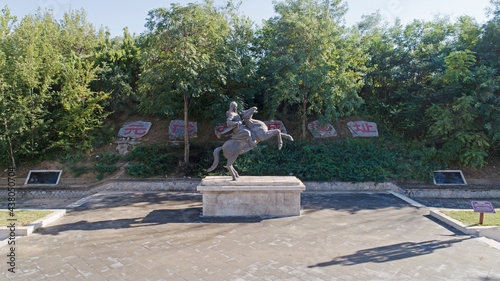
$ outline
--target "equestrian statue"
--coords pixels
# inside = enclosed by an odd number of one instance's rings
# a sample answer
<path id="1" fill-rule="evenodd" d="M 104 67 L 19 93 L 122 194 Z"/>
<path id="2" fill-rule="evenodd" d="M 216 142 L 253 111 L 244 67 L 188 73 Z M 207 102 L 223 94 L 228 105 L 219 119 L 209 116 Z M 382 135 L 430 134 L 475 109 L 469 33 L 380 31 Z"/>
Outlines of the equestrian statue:
<path id="1" fill-rule="evenodd" d="M 226 141 L 221 147 L 217 147 L 214 151 L 214 164 L 206 171 L 211 172 L 218 166 L 220 150 L 222 150 L 227 160 L 227 167 L 232 176 L 233 180 L 237 180 L 239 176 L 233 165 L 239 155 L 246 153 L 256 147 L 258 143 L 272 137 L 277 136 L 278 140 L 278 148 L 281 149 L 283 145 L 282 137 L 293 142 L 293 137 L 287 134 L 282 133 L 279 129 L 268 130 L 267 125 L 263 122 L 252 118 L 253 114 L 257 113 L 257 109 L 255 106 L 242 112 L 241 113 L 242 119 L 238 114 L 237 107 L 237 103 L 233 101 L 230 105 L 229 109 L 226 114 L 227 118 L 226 124 L 228 128 L 222 132 L 218 133 L 217 137 L 227 133 L 232 132 L 232 136 L 230 140 Z"/>

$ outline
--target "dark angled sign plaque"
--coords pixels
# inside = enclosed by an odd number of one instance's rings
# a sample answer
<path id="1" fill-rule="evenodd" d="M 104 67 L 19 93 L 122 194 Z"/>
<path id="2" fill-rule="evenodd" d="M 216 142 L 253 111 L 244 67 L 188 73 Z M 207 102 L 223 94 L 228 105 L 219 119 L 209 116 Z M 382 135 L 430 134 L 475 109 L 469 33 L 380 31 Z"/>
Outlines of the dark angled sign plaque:
<path id="1" fill-rule="evenodd" d="M 495 210 L 491 202 L 489 201 L 471 201 L 472 207 L 473 205 L 474 212 L 479 213 L 480 213 L 479 222 L 480 225 L 484 224 L 483 223 L 484 217 L 484 213 L 495 213 Z"/>
<path id="2" fill-rule="evenodd" d="M 32 184 L 36 185 L 39 184 L 54 185 L 58 184 L 62 173 L 62 170 L 30 170 L 30 171 L 25 182 L 25 184 Z"/>
<path id="3" fill-rule="evenodd" d="M 439 185 L 467 185 L 467 183 L 463 175 L 461 170 L 436 170 L 438 171 L 434 171 L 434 184 Z"/>
<path id="4" fill-rule="evenodd" d="M 483 213 L 495 213 L 495 210 L 491 202 L 489 201 L 471 201 L 471 203 L 473 207 L 474 212 Z"/>

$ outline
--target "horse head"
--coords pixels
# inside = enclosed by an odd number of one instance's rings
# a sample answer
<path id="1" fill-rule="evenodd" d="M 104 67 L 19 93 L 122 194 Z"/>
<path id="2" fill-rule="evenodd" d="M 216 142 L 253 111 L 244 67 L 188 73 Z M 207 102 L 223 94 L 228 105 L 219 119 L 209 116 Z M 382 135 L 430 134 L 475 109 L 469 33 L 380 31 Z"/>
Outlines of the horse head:
<path id="1" fill-rule="evenodd" d="M 246 110 L 241 113 L 241 116 L 243 120 L 251 120 L 253 115 L 253 114 L 257 113 L 257 107 L 254 106 Z"/>

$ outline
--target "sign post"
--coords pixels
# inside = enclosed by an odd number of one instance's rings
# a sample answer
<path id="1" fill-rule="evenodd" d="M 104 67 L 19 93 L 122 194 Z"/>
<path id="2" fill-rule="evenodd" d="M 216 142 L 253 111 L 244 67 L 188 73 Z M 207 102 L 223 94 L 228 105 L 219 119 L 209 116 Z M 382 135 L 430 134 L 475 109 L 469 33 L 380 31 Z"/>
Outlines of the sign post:
<path id="1" fill-rule="evenodd" d="M 495 213 L 495 210 L 491 202 L 487 201 L 471 201 L 472 207 L 473 205 L 474 212 L 479 213 L 480 213 L 479 224 L 482 225 L 483 223 L 484 213 Z"/>

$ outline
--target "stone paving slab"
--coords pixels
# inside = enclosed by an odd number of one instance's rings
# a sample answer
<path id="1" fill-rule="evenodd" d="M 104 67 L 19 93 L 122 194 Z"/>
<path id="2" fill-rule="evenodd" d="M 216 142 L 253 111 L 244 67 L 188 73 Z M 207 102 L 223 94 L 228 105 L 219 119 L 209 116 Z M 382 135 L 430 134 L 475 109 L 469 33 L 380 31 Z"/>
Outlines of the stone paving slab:
<path id="1" fill-rule="evenodd" d="M 151 193 L 110 193 L 97 195 L 67 213 L 65 217 L 29 236 L 18 240 L 16 246 L 16 274 L 7 272 L 5 248 L 0 248 L 0 280 L 500 280 L 500 251 L 488 245 L 477 238 L 462 234 L 430 217 L 427 209 L 415 207 L 393 195 L 381 193 L 302 193 L 302 216 L 281 218 L 263 217 L 211 218 L 201 216 L 201 195 L 197 193 L 177 192 Z"/>

